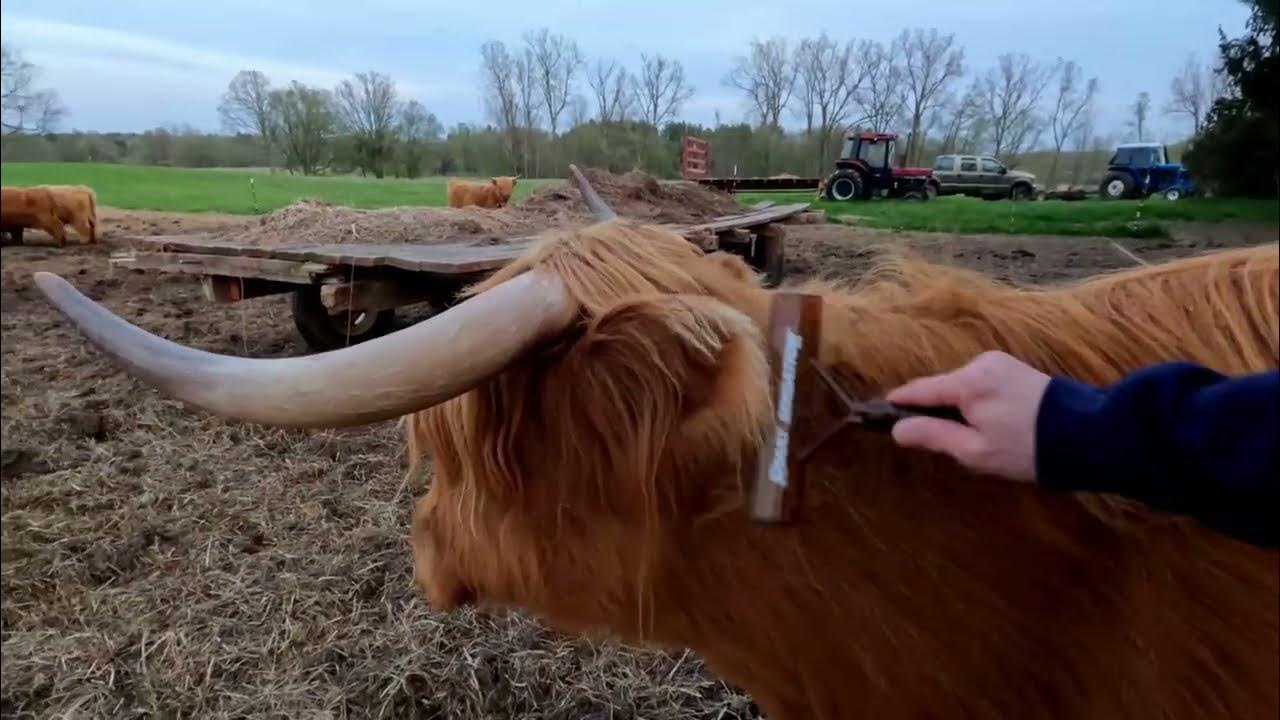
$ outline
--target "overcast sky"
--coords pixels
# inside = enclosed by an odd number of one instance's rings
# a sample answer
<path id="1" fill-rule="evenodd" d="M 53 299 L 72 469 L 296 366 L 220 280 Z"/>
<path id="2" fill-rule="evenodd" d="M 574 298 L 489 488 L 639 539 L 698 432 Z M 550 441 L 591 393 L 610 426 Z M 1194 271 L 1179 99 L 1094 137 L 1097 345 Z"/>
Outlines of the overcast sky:
<path id="1" fill-rule="evenodd" d="M 888 41 L 906 26 L 934 27 L 955 35 L 966 51 L 966 75 L 983 72 L 1003 52 L 1024 52 L 1048 62 L 1060 57 L 1077 60 L 1102 83 L 1100 131 L 1122 132 L 1126 107 L 1140 91 L 1150 91 L 1156 111 L 1164 104 L 1171 76 L 1193 52 L 1205 63 L 1215 58 L 1218 27 L 1232 37 L 1242 32 L 1249 11 L 1239 0 L 898 0 L 865 4 L 850 0 L 731 0 L 523 0 L 511 1 L 366 0 L 334 2 L 295 0 L 216 0 L 208 3 L 168 0 L 5 0 L 0 15 L 2 40 L 44 69 L 43 82 L 57 89 L 69 111 L 67 127 L 108 131 L 134 131 L 181 122 L 205 130 L 218 130 L 217 102 L 229 79 L 240 69 L 261 69 L 277 84 L 293 80 L 332 87 L 339 79 L 357 71 L 374 70 L 392 75 L 403 96 L 420 100 L 446 124 L 485 121 L 478 85 L 480 44 L 491 38 L 518 45 L 522 32 L 544 26 L 576 39 L 589 60 L 604 56 L 636 67 L 641 52 L 659 52 L 680 59 L 697 93 L 681 115 L 689 120 L 711 124 L 718 109 L 724 121 L 746 118 L 742 100 L 721 82 L 735 55 L 742 53 L 751 37 L 777 35 L 793 40 L 826 31 L 835 38 L 865 38 Z M 1150 126 L 1168 142 L 1187 133 L 1183 120 L 1157 115 Z"/>

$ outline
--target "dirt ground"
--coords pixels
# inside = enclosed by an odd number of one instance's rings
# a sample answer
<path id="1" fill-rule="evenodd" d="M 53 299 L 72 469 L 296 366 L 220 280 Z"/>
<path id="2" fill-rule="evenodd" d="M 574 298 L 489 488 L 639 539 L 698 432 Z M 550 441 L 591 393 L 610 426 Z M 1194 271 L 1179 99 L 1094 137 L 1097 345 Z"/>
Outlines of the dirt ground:
<path id="1" fill-rule="evenodd" d="M 214 352 L 266 357 L 303 354 L 306 350 L 292 327 L 287 298 L 276 296 L 236 305 L 209 305 L 192 278 L 115 271 L 107 264 L 110 242 L 95 247 L 4 247 L 0 269 L 2 441 L 2 594 L 3 672 L 0 711 L 5 717 L 162 717 L 756 718 L 750 698 L 712 676 L 690 654 L 638 651 L 608 642 L 563 637 L 520 615 L 437 614 L 413 591 L 406 534 L 412 498 L 425 492 L 426 478 L 404 478 L 401 437 L 394 422 L 351 431 L 286 431 L 236 424 L 187 410 L 118 373 L 42 300 L 30 277 L 37 269 L 58 272 L 123 317 L 165 337 Z M 790 228 L 788 276 L 855 277 L 873 262 L 875 248 L 886 243 L 1018 281 L 1055 282 L 1133 264 L 1106 240 L 1085 238 L 967 237 L 872 231 L 831 224 Z M 256 219 L 106 211 L 106 239 L 142 233 L 217 232 L 254 226 Z M 1194 253 L 1212 247 L 1274 241 L 1274 228 L 1219 226 L 1180 228 L 1173 240 L 1129 246 L 1150 260 Z"/>

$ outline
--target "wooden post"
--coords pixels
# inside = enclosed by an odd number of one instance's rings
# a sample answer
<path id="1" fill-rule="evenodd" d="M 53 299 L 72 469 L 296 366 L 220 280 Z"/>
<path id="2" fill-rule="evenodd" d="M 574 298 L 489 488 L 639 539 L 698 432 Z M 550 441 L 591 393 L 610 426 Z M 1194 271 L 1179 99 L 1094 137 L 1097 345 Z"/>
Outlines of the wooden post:
<path id="1" fill-rule="evenodd" d="M 755 247 L 751 257 L 751 263 L 756 269 L 764 274 L 764 284 L 768 287 L 777 287 L 782 281 L 785 269 L 785 240 L 786 232 L 783 226 L 771 223 L 756 229 Z"/>

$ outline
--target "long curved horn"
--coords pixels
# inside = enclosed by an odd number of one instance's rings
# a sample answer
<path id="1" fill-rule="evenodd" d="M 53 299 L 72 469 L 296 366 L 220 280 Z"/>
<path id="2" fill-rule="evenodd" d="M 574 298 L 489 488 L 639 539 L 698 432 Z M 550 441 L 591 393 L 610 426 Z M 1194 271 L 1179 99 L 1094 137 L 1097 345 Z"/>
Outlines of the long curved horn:
<path id="1" fill-rule="evenodd" d="M 579 311 L 559 277 L 533 271 L 521 274 L 409 328 L 344 349 L 295 358 L 256 359 L 219 355 L 179 345 L 136 327 L 80 293 L 60 276 L 45 272 L 35 273 L 35 284 L 81 332 L 126 371 L 171 396 L 215 414 L 278 427 L 313 428 L 353 426 L 399 417 L 458 396 L 498 373 L 529 348 L 569 327 Z"/>
<path id="2" fill-rule="evenodd" d="M 615 218 L 616 214 L 600 197 L 576 165 L 570 163 L 569 168 L 573 179 L 585 203 L 598 221 L 607 221 Z"/>

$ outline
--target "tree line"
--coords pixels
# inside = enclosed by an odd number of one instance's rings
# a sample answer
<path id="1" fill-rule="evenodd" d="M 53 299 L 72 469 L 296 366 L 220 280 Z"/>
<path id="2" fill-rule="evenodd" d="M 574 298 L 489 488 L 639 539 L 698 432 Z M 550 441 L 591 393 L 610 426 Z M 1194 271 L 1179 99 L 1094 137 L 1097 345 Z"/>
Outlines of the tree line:
<path id="1" fill-rule="evenodd" d="M 1102 84 L 1069 58 L 1044 62 L 1020 53 L 1002 54 L 991 68 L 970 68 L 956 36 L 933 29 L 907 28 L 889 41 L 834 38 L 826 33 L 792 42 L 779 38 L 751 39 L 720 82 L 737 93 L 747 111 L 747 122 L 724 123 L 718 110 L 712 126 L 681 122 L 681 111 L 696 94 L 678 60 L 655 53 L 630 59 L 585 57 L 575 40 L 544 28 L 524 34 L 517 45 L 489 40 L 479 50 L 478 86 L 486 116 L 484 124 L 461 123 L 448 130 L 418 101 L 404 98 L 389 75 L 361 72 L 329 89 L 293 81 L 277 86 L 259 70 L 243 70 L 232 79 L 217 108 L 227 135 L 209 135 L 178 127 L 107 138 L 92 134 L 52 135 L 48 132 L 64 113 L 54 92 L 35 88 L 37 69 L 5 49 L 5 124 L 7 160 L 52 154 L 63 160 L 84 152 L 104 161 L 275 166 L 298 173 L 356 172 L 377 177 L 392 175 L 519 173 L 526 176 L 563 176 L 570 161 L 621 171 L 636 168 L 662 176 L 678 174 L 679 140 L 688 133 L 711 140 L 713 174 L 822 173 L 828 171 L 842 134 L 856 129 L 900 133 L 900 163 L 927 164 L 939 153 L 991 153 L 1013 166 L 1031 161 L 1044 182 L 1090 183 L 1081 154 L 1098 154 L 1122 139 L 1150 140 L 1153 113 L 1185 116 L 1196 138 L 1242 93 L 1228 58 L 1208 68 L 1191 57 L 1170 81 L 1168 103 L 1153 110 L 1150 94 L 1143 91 L 1130 103 L 1124 135 L 1098 133 L 1096 119 Z M 16 134 L 41 135 L 46 146 L 8 142 Z M 1258 54 L 1275 53 L 1263 40 Z M 1273 0 L 1254 0 L 1259 8 Z"/>

